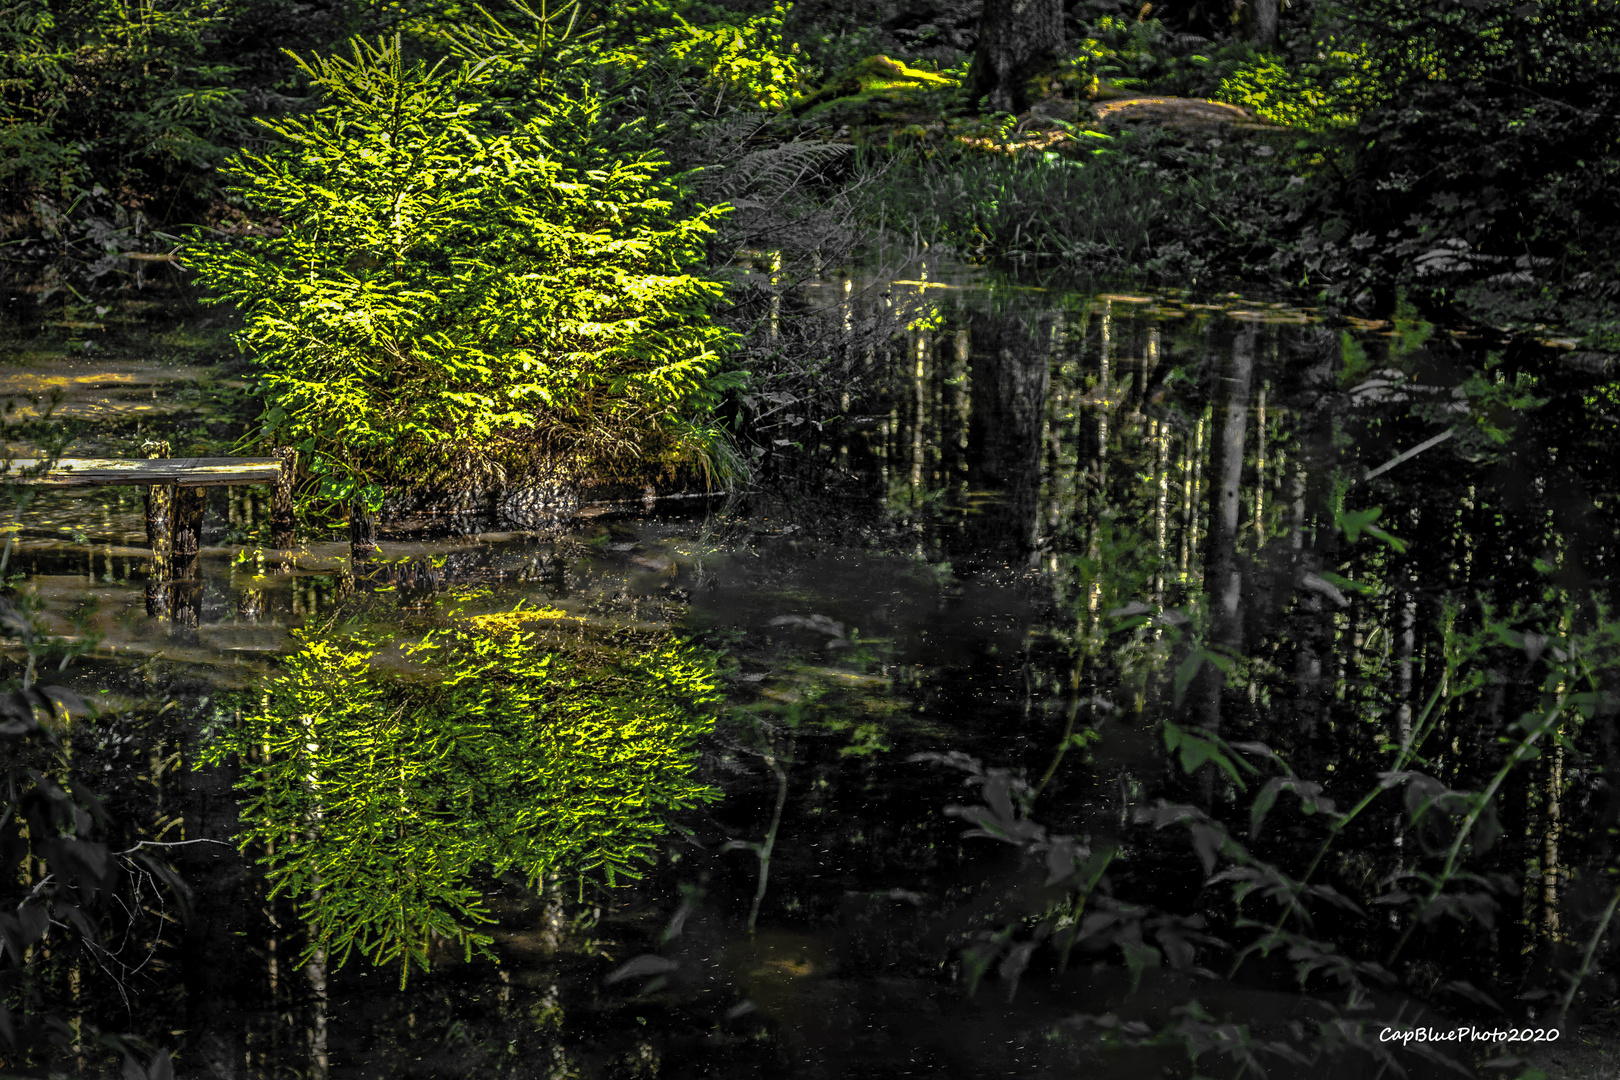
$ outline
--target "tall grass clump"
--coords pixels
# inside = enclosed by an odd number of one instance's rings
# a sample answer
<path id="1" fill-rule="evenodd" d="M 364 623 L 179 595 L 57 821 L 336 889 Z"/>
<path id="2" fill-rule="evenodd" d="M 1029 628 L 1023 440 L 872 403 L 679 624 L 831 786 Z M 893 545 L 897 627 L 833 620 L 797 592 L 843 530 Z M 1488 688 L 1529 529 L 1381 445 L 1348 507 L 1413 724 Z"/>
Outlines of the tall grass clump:
<path id="1" fill-rule="evenodd" d="M 943 243 L 974 260 L 1017 265 L 1058 266 L 1091 276 L 1136 271 L 1153 257 L 1169 197 L 1164 185 L 1149 171 L 1115 154 L 1091 154 L 1079 159 L 1048 150 L 1044 153 L 939 155 L 915 160 L 893 170 L 879 207 L 880 226 L 911 233 L 934 243 Z"/>

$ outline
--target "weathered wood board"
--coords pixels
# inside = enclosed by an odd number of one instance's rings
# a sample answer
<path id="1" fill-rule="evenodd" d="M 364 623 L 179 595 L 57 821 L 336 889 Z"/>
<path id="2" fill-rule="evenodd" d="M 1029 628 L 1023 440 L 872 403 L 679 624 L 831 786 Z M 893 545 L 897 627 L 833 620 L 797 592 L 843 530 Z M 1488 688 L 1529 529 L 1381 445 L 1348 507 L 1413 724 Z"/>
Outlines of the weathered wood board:
<path id="1" fill-rule="evenodd" d="M 35 476 L 17 475 L 40 466 L 37 459 L 14 459 L 7 471 L 0 467 L 0 482 L 60 487 L 137 486 L 176 484 L 182 487 L 219 486 L 274 483 L 281 472 L 281 460 L 277 458 L 238 458 L 161 458 L 141 459 L 59 458 L 49 471 Z"/>

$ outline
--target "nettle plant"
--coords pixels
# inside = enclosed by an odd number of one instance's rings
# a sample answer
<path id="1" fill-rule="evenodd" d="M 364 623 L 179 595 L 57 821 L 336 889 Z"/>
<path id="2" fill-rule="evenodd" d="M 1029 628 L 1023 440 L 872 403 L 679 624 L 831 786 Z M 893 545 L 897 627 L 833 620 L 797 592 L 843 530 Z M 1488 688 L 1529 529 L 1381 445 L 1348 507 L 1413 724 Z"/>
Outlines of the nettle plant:
<path id="1" fill-rule="evenodd" d="M 534 472 L 577 476 L 642 462 L 705 457 L 717 437 L 704 420 L 722 390 L 715 372 L 730 337 L 710 316 L 722 286 L 701 270 L 718 207 L 684 214 L 656 153 L 626 153 L 589 86 L 552 81 L 551 93 L 525 101 L 522 114 L 498 108 L 492 84 L 510 57 L 466 58 L 430 66 L 406 61 L 397 40 L 354 45 L 352 56 L 298 61 L 323 103 L 308 114 L 264 122 L 275 138 L 266 150 L 241 154 L 228 169 L 234 193 L 273 227 L 249 236 L 201 241 L 187 256 L 215 301 L 236 303 L 245 318 L 238 344 L 255 360 L 266 402 L 262 436 L 267 443 L 297 446 L 324 481 L 321 495 L 379 500 L 385 484 L 511 486 Z"/>
<path id="2" fill-rule="evenodd" d="M 216 733 L 203 754 L 205 765 L 240 759 L 244 849 L 259 850 L 275 893 L 295 898 L 308 931 L 307 959 L 321 953 L 341 964 L 355 951 L 377 964 L 399 964 L 402 985 L 413 965 L 426 969 L 434 940 L 459 944 L 469 958 L 493 940 L 479 929 L 493 920 L 481 898 L 488 883 L 510 872 L 531 886 L 594 883 L 611 887 L 638 878 L 675 813 L 719 796 L 694 775 L 699 741 L 712 729 L 720 690 L 713 655 L 672 640 L 641 642 L 623 650 L 567 651 L 539 648 L 529 627 L 548 613 L 520 610 L 481 617 L 402 646 L 403 659 L 417 670 L 389 670 L 386 644 L 357 637 L 308 635 L 256 707 Z"/>

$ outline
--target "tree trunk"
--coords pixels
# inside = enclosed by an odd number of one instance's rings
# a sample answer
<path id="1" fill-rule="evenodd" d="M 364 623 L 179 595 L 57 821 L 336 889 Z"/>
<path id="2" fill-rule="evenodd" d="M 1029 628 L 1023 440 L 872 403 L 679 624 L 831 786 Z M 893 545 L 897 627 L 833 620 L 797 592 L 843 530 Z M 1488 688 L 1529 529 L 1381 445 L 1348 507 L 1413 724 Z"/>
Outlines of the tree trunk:
<path id="1" fill-rule="evenodd" d="M 1249 0 L 1249 21 L 1250 41 L 1262 48 L 1273 48 L 1277 45 L 1279 26 L 1279 0 Z"/>
<path id="2" fill-rule="evenodd" d="M 1032 77 L 1054 64 L 1064 44 L 1062 0 L 985 0 L 979 28 L 977 48 L 969 79 L 974 98 L 987 97 L 989 111 L 1019 113 L 1031 104 L 1029 82 Z"/>

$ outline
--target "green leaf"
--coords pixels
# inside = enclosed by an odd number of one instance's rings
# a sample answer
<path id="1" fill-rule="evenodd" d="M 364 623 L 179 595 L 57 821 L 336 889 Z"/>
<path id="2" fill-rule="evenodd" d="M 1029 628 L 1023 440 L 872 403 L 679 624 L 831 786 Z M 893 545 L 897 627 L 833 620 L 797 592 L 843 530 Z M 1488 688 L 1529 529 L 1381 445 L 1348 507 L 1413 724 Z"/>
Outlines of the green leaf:
<path id="1" fill-rule="evenodd" d="M 380 512 L 383 506 L 385 495 L 385 490 L 381 485 L 369 484 L 362 487 L 355 493 L 355 497 L 363 504 L 367 511 L 374 513 Z"/>
<path id="2" fill-rule="evenodd" d="M 348 499 L 355 486 L 354 480 L 348 477 L 328 475 L 323 478 L 318 490 L 318 496 L 323 499 L 335 501 L 342 501 Z"/>
<path id="3" fill-rule="evenodd" d="M 1196 729 L 1187 729 L 1167 720 L 1163 724 L 1163 734 L 1167 750 L 1178 755 L 1184 773 L 1191 776 L 1206 764 L 1213 764 L 1227 774 L 1241 791 L 1245 788 L 1239 773 L 1239 765 L 1253 772 L 1253 767 L 1239 759 L 1235 760 L 1226 754 L 1219 739 Z"/>
<path id="4" fill-rule="evenodd" d="M 1369 535 L 1381 541 L 1397 553 L 1404 553 L 1407 549 L 1407 543 L 1376 526 L 1367 525 L 1364 530 Z"/>
<path id="5" fill-rule="evenodd" d="M 1157 948 L 1137 941 L 1122 939 L 1120 944 L 1131 979 L 1132 993 L 1139 989 L 1142 976 L 1148 969 L 1160 966 L 1161 954 Z"/>
<path id="6" fill-rule="evenodd" d="M 1365 582 L 1360 582 L 1349 579 L 1330 571 L 1324 571 L 1319 575 L 1321 579 L 1341 590 L 1346 590 L 1366 594 L 1372 594 L 1376 589 L 1372 584 Z"/>
<path id="7" fill-rule="evenodd" d="M 1356 542 L 1362 531 L 1367 530 L 1382 514 L 1382 507 L 1373 507 L 1366 510 L 1356 511 L 1341 509 L 1335 511 L 1335 524 L 1352 544 Z"/>
<path id="8" fill-rule="evenodd" d="M 1283 781 L 1283 777 L 1272 777 L 1256 795 L 1251 805 L 1249 834 L 1251 839 L 1257 837 L 1265 817 L 1276 803 Z"/>

